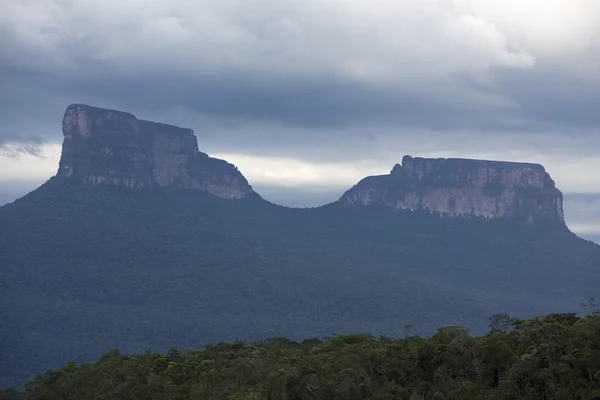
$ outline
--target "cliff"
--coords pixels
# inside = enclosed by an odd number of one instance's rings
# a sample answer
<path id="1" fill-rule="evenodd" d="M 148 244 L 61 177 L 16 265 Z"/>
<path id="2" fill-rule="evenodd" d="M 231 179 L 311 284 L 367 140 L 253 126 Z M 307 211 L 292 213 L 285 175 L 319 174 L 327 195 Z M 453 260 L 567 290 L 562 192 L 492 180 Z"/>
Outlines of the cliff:
<path id="1" fill-rule="evenodd" d="M 235 166 L 223 160 L 212 158 L 198 150 L 197 138 L 192 130 L 165 124 L 140 120 L 130 113 L 93 107 L 81 104 L 68 106 L 63 118 L 62 127 L 64 138 L 62 153 L 57 176 L 91 184 L 113 185 L 140 188 L 169 187 L 200 190 L 225 199 L 241 199 L 256 194 L 245 178 Z M 535 164 L 461 159 L 428 159 L 405 156 L 400 164 L 395 165 L 390 174 L 365 178 L 343 195 L 339 202 L 343 204 L 358 205 L 378 204 L 401 210 L 436 212 L 455 216 L 468 215 L 490 218 L 510 217 L 529 221 L 548 219 L 564 223 L 562 195 L 542 165 Z"/>
<path id="2" fill-rule="evenodd" d="M 244 176 L 232 165 L 223 160 L 212 158 L 198 150 L 197 138 L 192 130 L 155 122 L 140 120 L 130 113 L 93 107 L 81 104 L 75 104 L 68 107 L 63 117 L 62 128 L 64 138 L 60 163 L 57 176 L 74 179 L 84 183 L 114 185 L 136 188 L 170 187 L 200 190 L 222 198 L 231 199 L 242 199 L 254 193 Z"/>
<path id="3" fill-rule="evenodd" d="M 365 178 L 343 195 L 340 200 L 341 203 L 357 205 L 379 204 L 403 210 L 437 212 L 450 215 L 469 215 L 490 218 L 510 217 L 531 221 L 542 219 L 549 219 L 564 223 L 562 194 L 555 186 L 554 182 L 542 166 L 537 164 L 461 159 L 430 159 L 405 156 L 400 164 L 395 165 L 390 174 Z"/>

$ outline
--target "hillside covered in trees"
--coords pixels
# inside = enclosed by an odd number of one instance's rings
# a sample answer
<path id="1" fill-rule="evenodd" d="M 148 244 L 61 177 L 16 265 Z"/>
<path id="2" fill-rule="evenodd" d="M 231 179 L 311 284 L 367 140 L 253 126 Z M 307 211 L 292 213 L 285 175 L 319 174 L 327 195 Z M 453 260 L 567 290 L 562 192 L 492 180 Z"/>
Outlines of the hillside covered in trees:
<path id="1" fill-rule="evenodd" d="M 552 314 L 523 321 L 501 313 L 490 318 L 490 331 L 483 336 L 473 337 L 463 326 L 449 326 L 441 328 L 428 339 L 406 332 L 405 338 L 397 339 L 358 334 L 319 339 L 309 339 L 298 342 L 282 338 L 276 338 L 250 344 L 242 342 L 220 343 L 200 351 L 181 351 L 173 349 L 166 354 L 150 353 L 127 356 L 116 350 L 110 351 L 93 364 L 66 363 L 61 369 L 49 371 L 28 383 L 26 391 L 7 390 L 1 393 L 0 398 L 13 400 L 36 399 L 52 400 L 109 399 L 224 399 L 315 400 L 390 399 L 405 400 L 443 399 L 448 400 L 539 399 L 592 400 L 600 398 L 600 311 L 581 317 L 573 313 Z"/>
<path id="2" fill-rule="evenodd" d="M 199 348 L 210 343 L 240 341 L 251 342 L 282 336 L 294 340 L 361 333 L 397 337 L 409 323 L 418 335 L 430 335 L 440 326 L 462 324 L 478 335 L 486 332 L 488 316 L 503 312 L 525 319 L 536 315 L 577 311 L 582 299 L 594 297 L 600 284 L 600 246 L 579 238 L 561 224 L 524 222 L 510 219 L 454 218 L 428 213 L 394 211 L 376 206 L 359 208 L 333 204 L 313 209 L 287 209 L 256 199 L 229 201 L 196 191 L 143 190 L 85 185 L 55 178 L 14 203 L 0 208 L 0 265 L 1 299 L 0 388 L 16 387 L 45 370 L 58 368 L 64 360 L 94 361 L 112 347 L 129 354 L 150 350 L 162 353 L 169 348 Z"/>

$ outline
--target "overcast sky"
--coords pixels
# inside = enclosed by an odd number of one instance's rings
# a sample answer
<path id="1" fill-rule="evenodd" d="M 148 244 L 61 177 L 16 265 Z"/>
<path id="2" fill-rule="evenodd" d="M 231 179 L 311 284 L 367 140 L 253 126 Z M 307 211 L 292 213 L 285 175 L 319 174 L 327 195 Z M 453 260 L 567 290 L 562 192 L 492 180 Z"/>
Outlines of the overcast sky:
<path id="1" fill-rule="evenodd" d="M 260 193 L 272 201 L 295 206 L 310 206 L 333 201 L 346 189 L 366 175 L 386 173 L 404 156 L 471 157 L 542 163 L 564 193 L 568 226 L 582 235 L 600 235 L 600 0 L 369 0 L 177 0 L 0 0 L 0 204 L 22 195 L 55 174 L 60 153 L 62 114 L 69 103 L 81 103 L 133 112 L 137 117 L 194 128 L 202 151 L 236 164 Z"/>

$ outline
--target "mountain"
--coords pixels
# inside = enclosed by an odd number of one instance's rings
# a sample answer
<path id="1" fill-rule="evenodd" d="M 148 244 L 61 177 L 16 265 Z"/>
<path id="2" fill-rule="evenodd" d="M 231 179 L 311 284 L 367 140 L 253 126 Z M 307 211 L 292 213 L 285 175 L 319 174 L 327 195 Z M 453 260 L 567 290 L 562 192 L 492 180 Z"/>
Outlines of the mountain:
<path id="1" fill-rule="evenodd" d="M 402 161 L 402 165 L 396 164 L 389 175 L 375 176 L 364 179 L 343 195 L 340 201 L 344 203 L 366 205 L 377 203 L 397 209 L 416 211 L 438 212 L 451 215 L 470 215 L 487 218 L 510 217 L 530 221 L 547 218 L 564 224 L 563 196 L 543 166 L 536 164 L 460 159 L 428 159 L 405 156 Z"/>
<path id="2" fill-rule="evenodd" d="M 219 197 L 229 199 L 239 199 L 255 194 L 245 178 L 234 166 L 223 160 L 212 158 L 198 150 L 197 138 L 192 130 L 165 124 L 141 120 L 129 113 L 113 110 L 102 109 L 81 104 L 75 104 L 68 107 L 63 118 L 62 127 L 64 138 L 57 177 L 69 178 L 84 183 L 113 185 L 134 188 L 172 187 L 201 190 Z"/>
<path id="3" fill-rule="evenodd" d="M 255 193 L 235 166 L 200 153 L 193 132 L 173 126 L 140 121 L 126 113 L 78 105 L 68 107 L 63 123 L 64 142 L 58 175 L 16 202 L 0 207 L 0 313 L 1 386 L 16 386 L 34 375 L 68 360 L 94 360 L 113 346 L 125 351 L 165 350 L 168 346 L 197 348 L 207 343 L 284 336 L 295 339 L 357 332 L 401 336 L 409 324 L 418 332 L 427 334 L 443 324 L 466 324 L 475 334 L 486 330 L 488 316 L 502 311 L 523 317 L 549 312 L 573 311 L 600 288 L 600 247 L 571 233 L 562 220 L 560 193 L 539 167 L 514 165 L 506 163 L 499 175 L 515 174 L 519 179 L 501 180 L 490 193 L 468 178 L 476 169 L 496 165 L 480 161 L 434 161 L 436 174 L 449 177 L 463 171 L 460 182 L 448 183 L 415 173 L 406 157 L 399 180 L 410 188 L 400 192 L 396 177 L 366 178 L 337 202 L 313 209 L 292 209 L 271 204 Z M 444 190 L 458 197 L 460 183 L 467 191 L 504 211 L 485 216 L 468 208 L 445 207 L 452 202 L 432 202 Z M 376 181 L 375 201 L 355 202 L 359 188 L 367 188 Z M 403 207 L 415 192 L 421 198 L 420 207 Z M 458 163 L 469 167 L 443 168 Z M 507 205 L 498 202 L 506 196 Z"/>

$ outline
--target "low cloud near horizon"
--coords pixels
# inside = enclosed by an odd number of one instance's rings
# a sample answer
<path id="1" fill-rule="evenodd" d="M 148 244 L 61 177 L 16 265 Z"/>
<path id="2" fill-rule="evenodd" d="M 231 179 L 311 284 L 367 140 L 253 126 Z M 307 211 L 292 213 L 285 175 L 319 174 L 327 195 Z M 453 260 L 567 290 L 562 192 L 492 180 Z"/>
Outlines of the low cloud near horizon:
<path id="1" fill-rule="evenodd" d="M 202 151 L 235 163 L 267 199 L 294 206 L 311 206 L 332 200 L 365 175 L 387 173 L 405 154 L 537 162 L 543 164 L 565 194 L 566 215 L 570 228 L 583 235 L 600 235 L 600 131 L 600 2 L 593 0 L 504 0 L 408 0 L 400 2 L 343 0 L 197 1 L 137 0 L 128 2 L 79 0 L 30 1 L 16 0 L 3 5 L 0 21 L 0 205 L 36 187 L 56 172 L 62 138 L 60 123 L 65 107 L 74 102 L 130 111 L 138 117 L 194 128 Z"/>

